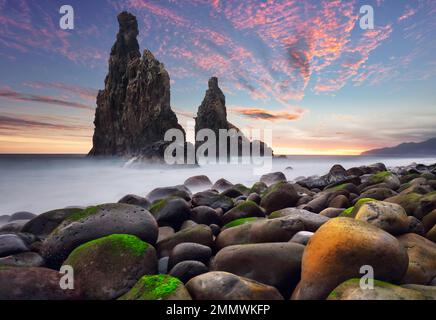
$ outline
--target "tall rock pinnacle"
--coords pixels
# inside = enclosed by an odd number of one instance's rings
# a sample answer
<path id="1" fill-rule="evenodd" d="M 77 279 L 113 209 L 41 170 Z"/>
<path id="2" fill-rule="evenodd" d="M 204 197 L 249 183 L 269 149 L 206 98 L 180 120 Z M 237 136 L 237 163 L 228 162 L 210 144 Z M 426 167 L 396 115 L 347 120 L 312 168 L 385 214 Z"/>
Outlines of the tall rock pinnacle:
<path id="1" fill-rule="evenodd" d="M 208 89 L 204 98 L 201 104 L 198 109 L 195 128 L 196 133 L 200 130 L 205 128 L 212 129 L 218 137 L 218 129 L 228 129 L 229 127 L 227 120 L 227 115 L 225 103 L 225 97 L 222 91 L 218 86 L 218 80 L 215 76 L 209 79 L 208 85 Z"/>
<path id="2" fill-rule="evenodd" d="M 109 60 L 109 71 L 105 80 L 105 89 L 99 91 L 97 98 L 97 107 L 94 120 L 95 128 L 93 139 L 93 148 L 88 155 L 95 156 L 134 156 L 157 157 L 156 152 L 162 153 L 161 146 L 166 144 L 162 141 L 166 130 L 174 128 L 183 130 L 170 106 L 170 78 L 162 63 L 155 59 L 151 51 L 145 50 L 141 58 L 137 40 L 138 28 L 136 17 L 129 13 L 123 12 L 118 15 L 119 29 L 115 43 L 112 48 Z"/>
<path id="3" fill-rule="evenodd" d="M 215 77 L 211 77 L 208 82 L 208 88 L 201 104 L 198 109 L 197 116 L 195 119 L 195 135 L 197 136 L 198 132 L 203 129 L 211 129 L 215 134 L 217 139 L 216 144 L 218 148 L 222 143 L 227 143 L 227 155 L 236 156 L 242 156 L 242 143 L 246 142 L 250 143 L 250 156 L 253 150 L 253 145 L 242 133 L 237 127 L 227 121 L 227 114 L 225 97 L 218 85 L 218 79 Z M 238 139 L 238 147 L 237 154 L 230 154 L 230 147 L 229 140 L 225 141 L 219 141 L 219 130 L 222 129 L 228 130 L 233 129 L 237 132 L 229 135 Z M 263 155 L 268 146 L 259 140 L 260 146 L 260 154 Z M 205 142 L 196 142 L 196 150 Z M 216 155 L 222 157 L 217 150 Z"/>

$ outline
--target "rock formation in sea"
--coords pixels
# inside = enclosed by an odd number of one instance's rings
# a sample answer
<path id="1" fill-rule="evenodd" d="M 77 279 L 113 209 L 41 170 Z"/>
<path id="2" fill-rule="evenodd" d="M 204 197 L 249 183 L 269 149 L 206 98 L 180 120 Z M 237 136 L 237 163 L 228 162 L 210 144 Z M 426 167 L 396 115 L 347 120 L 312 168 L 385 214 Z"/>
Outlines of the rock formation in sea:
<path id="1" fill-rule="evenodd" d="M 195 119 L 195 132 L 196 138 L 199 131 L 203 129 L 210 129 L 215 133 L 217 140 L 217 147 L 220 144 L 225 143 L 225 141 L 219 141 L 219 130 L 222 129 L 228 130 L 235 129 L 236 133 L 230 134 L 230 136 L 238 135 L 238 147 L 237 154 L 231 154 L 233 156 L 241 156 L 243 150 L 242 146 L 244 141 L 249 143 L 250 147 L 250 154 L 253 152 L 254 144 L 248 140 L 240 130 L 240 129 L 227 121 L 227 114 L 225 97 L 218 85 L 218 77 L 211 77 L 208 82 L 208 88 L 201 104 L 198 109 L 197 116 Z M 263 155 L 268 146 L 261 141 L 257 141 L 260 145 L 260 154 Z M 203 141 L 196 141 L 196 150 L 205 142 Z M 227 141 L 227 151 L 230 155 L 230 150 L 229 138 Z M 217 151 L 217 156 L 220 156 L 218 150 Z"/>
<path id="2" fill-rule="evenodd" d="M 164 141 L 164 135 L 167 130 L 173 128 L 183 130 L 170 106 L 170 77 L 163 64 L 158 61 L 149 50 L 145 49 L 141 57 L 137 40 L 138 32 L 138 24 L 135 16 L 127 12 L 123 12 L 118 15 L 119 29 L 115 43 L 112 48 L 109 60 L 109 70 L 105 80 L 105 89 L 99 91 L 97 98 L 97 107 L 94 120 L 95 128 L 93 139 L 93 147 L 89 154 L 91 156 L 140 156 L 146 158 L 162 158 L 165 147 L 170 143 Z"/>

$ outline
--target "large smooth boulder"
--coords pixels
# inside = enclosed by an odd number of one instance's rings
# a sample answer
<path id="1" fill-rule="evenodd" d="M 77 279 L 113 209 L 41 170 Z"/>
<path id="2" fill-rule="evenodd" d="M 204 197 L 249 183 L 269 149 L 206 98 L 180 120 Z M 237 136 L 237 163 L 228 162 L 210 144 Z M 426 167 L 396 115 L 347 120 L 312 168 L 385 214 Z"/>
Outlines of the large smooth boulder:
<path id="1" fill-rule="evenodd" d="M 211 187 L 212 185 L 212 183 L 210 179 L 205 175 L 196 175 L 198 176 L 193 176 L 185 180 L 186 181 L 182 184 L 185 186 L 190 189 L 199 189 L 201 188 L 206 189 Z"/>
<path id="2" fill-rule="evenodd" d="M 185 199 L 186 201 L 190 201 L 191 199 L 191 193 L 189 189 L 183 185 L 176 185 L 178 186 L 166 187 L 162 187 L 156 188 L 151 191 L 147 194 L 146 198 L 152 203 L 159 200 L 170 197 L 179 197 Z"/>
<path id="3" fill-rule="evenodd" d="M 396 283 L 402 279 L 408 268 L 408 258 L 406 249 L 396 238 L 381 229 L 363 221 L 342 217 L 331 219 L 317 230 L 310 240 L 303 254 L 302 267 L 302 279 L 293 293 L 292 298 L 297 300 L 316 299 L 325 299 L 332 290 L 341 283 L 353 277 L 361 277 L 360 268 L 365 265 L 373 267 L 375 279 Z"/>
<path id="4" fill-rule="evenodd" d="M 270 219 L 260 219 L 222 230 L 216 239 L 215 243 L 217 248 L 220 249 L 228 246 L 240 244 L 279 242 L 288 242 L 297 232 L 305 230 L 304 222 L 298 219 L 289 219 L 285 216 L 284 218 Z"/>
<path id="5" fill-rule="evenodd" d="M 314 234 L 313 232 L 307 231 L 301 231 L 297 233 L 288 241 L 291 242 L 298 243 L 303 245 L 306 246 L 310 239 Z"/>
<path id="6" fill-rule="evenodd" d="M 436 287 L 434 284 L 429 286 L 412 284 L 406 284 L 401 286 L 404 288 L 414 290 L 420 293 L 424 296 L 426 300 L 436 300 Z"/>
<path id="7" fill-rule="evenodd" d="M 363 192 L 362 192 L 359 198 L 372 198 L 376 200 L 384 200 L 386 199 L 397 195 L 397 193 L 390 189 L 386 188 L 372 188 L 368 190 Z"/>
<path id="8" fill-rule="evenodd" d="M 290 207 L 294 207 L 298 201 L 299 197 L 293 185 L 285 182 L 278 182 L 268 188 L 262 196 L 262 199 L 260 204 L 265 210 L 267 215 L 273 212 L 281 209 Z"/>
<path id="9" fill-rule="evenodd" d="M 384 201 L 401 205 L 405 210 L 408 215 L 415 215 L 415 212 L 417 212 L 419 206 L 419 202 L 422 196 L 422 195 L 415 193 L 408 193 L 406 194 L 399 194 L 385 199 Z"/>
<path id="10" fill-rule="evenodd" d="M 82 210 L 83 209 L 77 208 L 67 208 L 63 209 L 58 209 L 49 211 L 41 214 L 26 223 L 26 225 L 22 228 L 22 232 L 30 233 L 42 238 L 47 236 L 55 229 L 67 218 L 72 215 L 73 215 Z"/>
<path id="11" fill-rule="evenodd" d="M 83 299 L 79 281 L 74 281 L 74 289 L 62 289 L 60 285 L 63 274 L 57 271 L 51 269 L 36 267 L 6 267 L 2 266 L 0 269 L 0 300 L 72 300 Z"/>
<path id="12" fill-rule="evenodd" d="M 141 197 L 137 195 L 132 194 L 128 194 L 119 200 L 118 203 L 122 203 L 140 206 L 141 207 L 145 209 L 150 209 L 148 208 L 152 205 L 151 204 L 147 198 Z"/>
<path id="13" fill-rule="evenodd" d="M 355 217 L 355 219 L 368 222 L 394 235 L 402 234 L 407 232 L 409 227 L 409 220 L 407 215 L 404 209 L 399 205 L 392 203 L 380 201 L 371 201 L 363 204 L 358 211 Z"/>
<path id="14" fill-rule="evenodd" d="M 206 273 L 193 278 L 185 285 L 194 300 L 283 300 L 283 298 L 277 290 L 277 289 L 271 286 L 265 285 L 255 281 L 226 272 L 215 271 Z"/>
<path id="15" fill-rule="evenodd" d="M 41 252 L 48 265 L 52 267 L 59 267 L 73 250 L 82 244 L 112 234 L 131 234 L 150 244 L 155 244 L 158 236 L 158 227 L 156 222 L 152 215 L 146 210 L 141 207 L 125 204 L 105 204 L 93 207 L 82 210 L 71 216 L 55 229 L 44 242 L 42 248 Z"/>
<path id="16" fill-rule="evenodd" d="M 224 224 L 226 224 L 233 220 L 250 217 L 265 217 L 265 214 L 261 207 L 258 206 L 255 202 L 248 200 L 247 200 L 238 205 L 231 209 L 223 215 L 222 220 Z"/>
<path id="17" fill-rule="evenodd" d="M 207 273 L 210 270 L 203 263 L 199 261 L 190 260 L 186 260 L 178 263 L 170 270 L 168 274 L 179 279 L 184 283 L 188 282 L 191 278 L 195 277 L 201 274 Z"/>
<path id="18" fill-rule="evenodd" d="M 434 226 L 427 232 L 425 236 L 426 236 L 426 238 L 434 242 L 435 244 L 436 242 L 436 225 Z"/>
<path id="19" fill-rule="evenodd" d="M 16 254 L 0 258 L 0 267 L 3 266 L 28 267 L 39 267 L 44 266 L 44 260 L 38 253 L 32 252 L 24 252 Z"/>
<path id="20" fill-rule="evenodd" d="M 362 289 L 360 286 L 360 279 L 354 278 L 342 283 L 329 294 L 328 300 L 425 300 L 425 296 L 418 291 L 406 288 L 385 282 L 384 281 L 374 280 L 374 289 Z"/>
<path id="21" fill-rule="evenodd" d="M 234 203 L 232 198 L 226 196 L 221 194 L 219 194 L 213 191 L 205 191 L 194 194 L 192 198 L 192 203 L 194 207 L 201 206 L 206 206 L 210 207 L 214 209 L 221 208 L 225 212 L 229 210 L 233 207 Z"/>
<path id="22" fill-rule="evenodd" d="M 334 208 L 347 208 L 349 205 L 349 200 L 347 196 L 340 194 L 336 196 L 329 201 L 328 206 Z"/>
<path id="23" fill-rule="evenodd" d="M 199 261 L 207 265 L 212 255 L 212 251 L 210 247 L 201 244 L 195 243 L 184 242 L 177 245 L 173 248 L 170 254 L 168 264 L 170 268 L 178 263 L 183 261 L 190 260 Z"/>
<path id="24" fill-rule="evenodd" d="M 329 218 L 309 211 L 303 209 L 291 208 L 285 208 L 287 209 L 282 209 L 274 212 L 267 217 L 270 219 L 275 219 L 279 218 L 283 221 L 290 220 L 299 220 L 303 222 L 305 230 L 308 231 L 315 232 L 318 228 L 329 220 Z"/>
<path id="25" fill-rule="evenodd" d="M 419 201 L 418 207 L 414 214 L 417 218 L 421 219 L 427 215 L 427 214 L 436 209 L 436 191 L 429 193 L 422 196 Z"/>
<path id="26" fill-rule="evenodd" d="M 227 180 L 223 178 L 222 178 L 218 180 L 213 184 L 212 189 L 216 190 L 220 192 L 221 192 L 230 188 L 234 185 L 233 184 Z"/>
<path id="27" fill-rule="evenodd" d="M 0 226 L 0 233 L 20 233 L 25 225 L 29 220 L 15 220 L 13 221 L 12 221 Z"/>
<path id="28" fill-rule="evenodd" d="M 5 257 L 12 254 L 29 251 L 29 249 L 25 242 L 24 242 L 22 238 L 15 234 L 0 234 L 0 257 Z"/>
<path id="29" fill-rule="evenodd" d="M 118 300 L 191 300 L 191 298 L 183 283 L 177 278 L 167 275 L 150 275 L 141 277 L 131 290 L 119 298 Z"/>
<path id="30" fill-rule="evenodd" d="M 181 230 L 161 241 L 157 242 L 157 248 L 159 257 L 169 256 L 174 247 L 181 243 L 189 242 L 192 243 L 196 243 L 210 247 L 214 244 L 212 231 L 209 226 L 203 225 L 195 225 L 182 230 Z"/>
<path id="31" fill-rule="evenodd" d="M 175 229 L 179 229 L 183 222 L 189 219 L 191 211 L 190 210 L 190 205 L 183 198 L 176 197 L 157 200 L 149 209 L 150 213 L 153 215 L 157 222 L 160 227 L 165 226 L 169 226 Z"/>
<path id="32" fill-rule="evenodd" d="M 213 260 L 211 269 L 217 271 L 225 271 L 269 285 L 276 287 L 285 297 L 289 297 L 292 291 L 300 279 L 301 269 L 301 261 L 304 249 L 304 245 L 288 242 L 286 243 L 269 243 L 249 244 L 229 246 L 224 248 L 218 252 Z"/>
<path id="33" fill-rule="evenodd" d="M 400 236 L 398 239 L 402 245 L 403 244 L 407 251 L 409 259 L 409 264 L 407 272 L 402 280 L 402 283 L 409 284 L 416 284 L 429 285 L 436 276 L 436 243 L 433 242 L 425 238 L 413 233 L 409 233 Z"/>
<path id="34" fill-rule="evenodd" d="M 138 280 L 143 275 L 157 273 L 157 259 L 155 249 L 147 243 L 134 236 L 125 234 L 114 234 L 88 242 L 80 246 L 71 252 L 64 264 L 72 267 L 74 271 L 74 277 L 80 281 L 84 295 L 89 299 L 96 300 L 108 300 L 116 298 L 128 291 Z"/>
<path id="35" fill-rule="evenodd" d="M 368 185 L 384 184 L 388 185 L 390 189 L 395 190 L 396 190 L 400 187 L 401 183 L 399 179 L 396 175 L 391 172 L 387 171 L 381 171 L 370 176 L 367 182 Z"/>
<path id="36" fill-rule="evenodd" d="M 17 212 L 11 215 L 9 219 L 9 222 L 19 220 L 30 220 L 36 217 L 37 216 L 36 214 L 25 211 L 20 211 L 22 212 Z"/>
<path id="37" fill-rule="evenodd" d="M 436 225 L 436 210 L 433 210 L 433 211 L 426 215 L 422 220 L 423 225 L 424 227 L 424 231 L 427 232 L 435 225 Z"/>
<path id="38" fill-rule="evenodd" d="M 281 172 L 274 172 L 266 174 L 265 174 L 261 176 L 260 181 L 261 182 L 265 183 L 268 186 L 278 182 L 286 182 L 287 180 L 285 175 Z"/>
<path id="39" fill-rule="evenodd" d="M 199 224 L 203 224 L 208 225 L 215 224 L 220 226 L 222 223 L 222 219 L 220 214 L 215 210 L 207 206 L 199 206 L 191 209 L 190 220 L 191 220 Z"/>

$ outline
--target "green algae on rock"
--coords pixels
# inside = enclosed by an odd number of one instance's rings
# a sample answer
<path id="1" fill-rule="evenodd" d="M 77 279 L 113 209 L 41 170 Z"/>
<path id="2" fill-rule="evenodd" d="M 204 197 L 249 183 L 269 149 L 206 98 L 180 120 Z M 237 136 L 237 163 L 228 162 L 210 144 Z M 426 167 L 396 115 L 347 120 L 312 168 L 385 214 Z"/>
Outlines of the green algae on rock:
<path id="1" fill-rule="evenodd" d="M 247 223 L 254 221 L 256 221 L 263 218 L 255 217 L 248 217 L 246 218 L 242 218 L 231 221 L 223 226 L 223 229 L 234 227 Z"/>
<path id="2" fill-rule="evenodd" d="M 82 285 L 83 292 L 88 299 L 114 299 L 125 293 L 139 278 L 145 274 L 153 274 L 157 272 L 157 262 L 156 251 L 152 246 L 133 235 L 121 234 L 114 234 L 84 243 L 74 250 L 63 264 L 73 267 L 75 277 Z"/>
<path id="3" fill-rule="evenodd" d="M 119 298 L 119 300 L 191 300 L 191 297 L 181 281 L 174 277 L 167 275 L 160 274 L 160 275 L 143 276 L 133 287 L 131 290 Z"/>
<path id="4" fill-rule="evenodd" d="M 425 300 L 426 298 L 421 292 L 409 288 L 405 288 L 386 282 L 374 279 L 374 289 L 362 289 L 360 285 L 360 278 L 352 278 L 342 283 L 331 292 L 327 298 L 327 300 Z"/>

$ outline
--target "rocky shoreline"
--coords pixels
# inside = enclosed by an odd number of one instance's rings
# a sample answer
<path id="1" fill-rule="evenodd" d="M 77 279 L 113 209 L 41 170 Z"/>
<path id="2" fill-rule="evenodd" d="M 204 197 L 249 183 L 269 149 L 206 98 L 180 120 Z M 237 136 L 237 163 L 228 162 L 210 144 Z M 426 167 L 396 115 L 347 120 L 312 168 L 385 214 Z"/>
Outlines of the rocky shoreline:
<path id="1" fill-rule="evenodd" d="M 350 299 L 423 300 L 436 300 L 436 165 L 413 165 L 387 169 L 383 163 L 346 169 L 336 164 L 325 176 L 301 178 L 297 181 L 287 181 L 284 173 L 276 172 L 264 175 L 252 187 L 232 183 L 222 178 L 214 183 L 205 175 L 188 178 L 183 185 L 155 188 L 145 196 L 127 195 L 117 203 L 101 204 L 85 208 L 62 208 L 36 215 L 24 212 L 0 217 L 0 299 L 99 300 L 252 300 L 315 299 L 346 300 Z M 370 268 L 374 275 L 373 290 L 361 287 L 362 267 Z M 74 270 L 74 289 L 61 287 L 65 265 Z"/>

